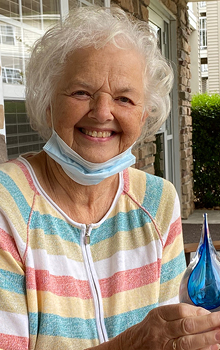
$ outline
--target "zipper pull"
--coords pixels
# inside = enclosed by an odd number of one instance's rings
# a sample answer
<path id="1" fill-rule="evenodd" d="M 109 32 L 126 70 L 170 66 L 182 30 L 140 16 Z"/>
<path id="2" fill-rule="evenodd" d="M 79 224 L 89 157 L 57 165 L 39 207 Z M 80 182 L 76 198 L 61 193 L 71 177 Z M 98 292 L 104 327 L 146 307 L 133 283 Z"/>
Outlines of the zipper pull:
<path id="1" fill-rule="evenodd" d="M 89 225 L 86 225 L 85 240 L 85 245 L 90 244 L 90 240 L 89 229 Z"/>

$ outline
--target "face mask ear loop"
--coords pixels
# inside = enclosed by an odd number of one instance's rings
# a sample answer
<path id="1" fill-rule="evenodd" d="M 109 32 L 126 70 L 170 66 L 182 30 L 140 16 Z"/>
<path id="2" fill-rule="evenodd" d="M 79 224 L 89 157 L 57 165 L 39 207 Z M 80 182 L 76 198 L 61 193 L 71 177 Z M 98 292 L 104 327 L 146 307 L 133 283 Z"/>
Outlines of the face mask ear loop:
<path id="1" fill-rule="evenodd" d="M 50 100 L 50 106 L 51 118 L 52 132 L 56 131 L 54 129 L 53 117 L 52 108 L 52 104 Z"/>

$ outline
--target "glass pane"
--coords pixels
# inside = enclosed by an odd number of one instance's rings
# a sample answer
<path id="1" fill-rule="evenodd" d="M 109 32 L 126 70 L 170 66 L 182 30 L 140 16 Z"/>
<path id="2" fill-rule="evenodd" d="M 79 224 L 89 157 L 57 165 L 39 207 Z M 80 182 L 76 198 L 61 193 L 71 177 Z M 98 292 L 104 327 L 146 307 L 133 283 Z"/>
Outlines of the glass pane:
<path id="1" fill-rule="evenodd" d="M 10 93 L 15 99 L 11 101 L 5 101 L 6 134 L 8 151 L 9 158 L 14 158 L 21 154 L 24 149 L 26 151 L 31 150 L 41 150 L 44 144 L 43 140 L 39 138 L 38 134 L 31 129 L 26 115 L 25 104 L 23 100 L 16 101 L 16 99 L 23 99 L 24 95 L 21 85 L 25 84 L 25 75 L 26 63 L 29 57 L 31 49 L 35 41 L 44 34 L 48 27 L 57 23 L 60 19 L 60 9 L 59 5 L 62 0 L 0 0 L 0 13 L 1 17 L 0 24 L 0 45 L 1 57 L 2 79 L 4 84 L 11 84 L 6 88 L 10 89 L 10 85 L 13 84 Z M 4 16 L 17 20 L 16 25 L 8 24 L 8 20 Z"/>
<path id="2" fill-rule="evenodd" d="M 169 59 L 170 55 L 169 50 L 169 26 L 167 22 L 165 20 L 164 22 L 164 44 L 165 48 L 164 49 L 164 53 L 165 57 Z"/>
<path id="3" fill-rule="evenodd" d="M 7 115 L 6 118 L 6 131 L 7 135 L 8 135 L 12 134 L 10 135 L 17 134 L 17 125 L 7 125 Z"/>
<path id="4" fill-rule="evenodd" d="M 18 152 L 18 147 L 12 147 L 14 148 L 9 148 L 7 149 L 8 157 L 9 159 L 13 159 L 17 157 L 19 150 Z"/>
<path id="5" fill-rule="evenodd" d="M 20 20 L 19 11 L 19 0 L 4 0 L 0 1 L 0 14 L 14 19 L 16 20 Z"/>
<path id="6" fill-rule="evenodd" d="M 2 62 L 2 78 L 4 83 L 17 85 L 26 83 L 24 75 L 26 66 L 26 62 L 30 54 L 30 50 L 37 39 L 44 34 L 45 30 L 52 25 L 56 24 L 60 19 L 59 4 L 59 0 L 21 0 L 23 1 L 15 0 L 11 1 L 7 0 L 0 0 L 0 15 L 20 20 L 26 25 L 25 30 L 22 24 L 14 26 L 4 22 L 4 18 L 1 16 L 0 27 L 0 46 Z"/>
<path id="7" fill-rule="evenodd" d="M 18 123 L 21 124 L 26 124 L 24 123 L 29 124 L 29 121 L 26 115 L 25 113 L 24 115 L 25 111 L 24 110 L 24 113 L 20 113 L 20 111 L 17 115 Z"/>
<path id="8" fill-rule="evenodd" d="M 23 126 L 22 124 L 18 124 L 18 131 L 19 135 L 21 133 L 26 133 L 31 132 L 31 130 L 30 126 L 25 124 Z"/>
<path id="9" fill-rule="evenodd" d="M 4 101 L 4 106 L 6 111 L 7 110 L 8 113 L 11 113 L 16 112 L 16 103 L 13 101 Z"/>
<path id="10" fill-rule="evenodd" d="M 23 0 L 22 3 L 22 22 L 36 28 L 41 29 L 41 15 L 40 2 L 39 0 L 37 1 L 29 0 L 27 1 Z"/>
<path id="11" fill-rule="evenodd" d="M 16 136 L 10 136 L 12 137 L 8 137 L 7 140 L 7 144 L 9 145 L 13 145 L 18 143 L 18 137 Z"/>
<path id="12" fill-rule="evenodd" d="M 3 82 L 5 83 L 18 85 L 23 84 L 24 68 L 23 54 L 24 54 L 22 41 L 21 38 L 22 34 L 21 33 L 21 28 L 17 27 L 12 27 L 13 33 L 13 40 L 5 42 L 2 35 L 1 54 L 2 68 Z M 4 27 L 4 23 L 0 22 L 1 31 Z M 9 34 L 9 28 L 8 31 Z"/>
<path id="13" fill-rule="evenodd" d="M 100 6 L 104 6 L 104 0 L 95 0 L 94 2 L 95 4 Z"/>
<path id="14" fill-rule="evenodd" d="M 16 124 L 17 122 L 16 114 L 7 114 L 7 124 Z"/>
<path id="15" fill-rule="evenodd" d="M 39 138 L 38 134 L 30 134 L 32 135 L 27 135 L 19 136 L 19 140 L 18 138 L 20 144 L 23 143 L 36 143 L 36 142 L 38 143 L 39 142 Z"/>
<path id="16" fill-rule="evenodd" d="M 156 148 L 155 161 L 154 165 L 155 169 L 155 175 L 162 177 L 165 177 L 165 168 L 164 149 L 164 133 L 161 133 L 156 135 L 156 142 L 155 140 Z"/>
<path id="17" fill-rule="evenodd" d="M 172 135 L 172 118 L 171 113 L 170 113 L 166 121 L 166 125 L 167 133 L 168 135 Z"/>
<path id="18" fill-rule="evenodd" d="M 13 26 L 6 24 L 2 21 L 0 21 L 0 27 L 1 43 L 5 45 L 15 45 L 15 30 Z M 11 51 L 11 48 L 10 49 Z"/>
<path id="19" fill-rule="evenodd" d="M 104 7 L 104 0 L 69 0 L 69 8 L 71 9 L 75 7 L 76 7 L 76 5 L 80 4 L 80 6 L 88 6 L 93 4 Z"/>
<path id="20" fill-rule="evenodd" d="M 161 34 L 161 28 L 155 24 L 151 22 L 149 22 L 149 23 L 151 27 L 155 32 L 158 39 L 158 46 L 161 50 L 162 47 Z"/>
<path id="21" fill-rule="evenodd" d="M 8 154 L 9 159 L 16 158 L 20 154 L 32 151 L 40 151 L 45 143 L 39 136 L 37 132 L 33 131 L 30 126 L 26 113 L 25 105 L 25 101 L 5 101 L 5 106 L 6 133 Z"/>
<path id="22" fill-rule="evenodd" d="M 53 1 L 49 0 L 44 0 L 42 1 L 43 11 L 43 30 L 45 31 L 50 27 L 54 25 L 59 21 L 60 21 L 60 12 L 59 1 L 57 0 Z"/>
<path id="23" fill-rule="evenodd" d="M 23 32 L 23 39 L 22 41 L 25 52 L 25 54 L 23 58 L 25 60 L 23 61 L 28 60 L 29 54 L 30 51 L 32 47 L 36 40 L 40 38 L 41 37 L 43 33 L 42 34 L 36 31 L 32 30 L 28 30 L 24 29 Z"/>
<path id="24" fill-rule="evenodd" d="M 173 140 L 171 139 L 167 141 L 168 153 L 168 167 L 169 177 L 169 181 L 174 182 L 173 173 L 173 146 L 172 144 Z"/>

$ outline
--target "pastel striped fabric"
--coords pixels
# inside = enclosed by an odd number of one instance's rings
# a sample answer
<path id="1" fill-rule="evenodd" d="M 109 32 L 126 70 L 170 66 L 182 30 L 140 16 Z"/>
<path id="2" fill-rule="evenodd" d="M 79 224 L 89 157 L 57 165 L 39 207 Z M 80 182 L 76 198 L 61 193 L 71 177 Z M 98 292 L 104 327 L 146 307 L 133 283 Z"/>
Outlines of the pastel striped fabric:
<path id="1" fill-rule="evenodd" d="M 26 160 L 21 157 L 17 160 L 9 162 L 0 166 L 0 349 L 9 350 L 54 350 L 87 349 L 115 336 L 143 319 L 151 309 L 163 304 L 178 302 L 178 288 L 185 266 L 185 261 L 181 231 L 181 223 L 178 197 L 172 184 L 165 180 L 131 168 L 123 171 L 117 196 L 109 211 L 101 221 L 88 226 L 74 222 L 63 213 L 42 190 L 31 168 Z M 90 244 L 86 243 L 85 234 L 90 234 Z"/>

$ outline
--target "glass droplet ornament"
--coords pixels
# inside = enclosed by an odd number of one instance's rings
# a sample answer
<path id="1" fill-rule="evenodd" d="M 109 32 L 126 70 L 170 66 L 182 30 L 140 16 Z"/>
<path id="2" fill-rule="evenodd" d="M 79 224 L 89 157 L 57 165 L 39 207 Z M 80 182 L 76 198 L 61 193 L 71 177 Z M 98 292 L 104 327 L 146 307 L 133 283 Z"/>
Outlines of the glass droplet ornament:
<path id="1" fill-rule="evenodd" d="M 220 307 L 220 256 L 216 251 L 211 239 L 208 224 L 207 215 L 206 212 L 203 216 L 204 218 L 201 236 L 199 244 L 196 252 L 188 267 L 185 272 L 180 285 L 180 293 L 179 291 L 180 302 L 183 302 L 199 306 L 211 311 L 216 311 L 216 309 Z"/>

